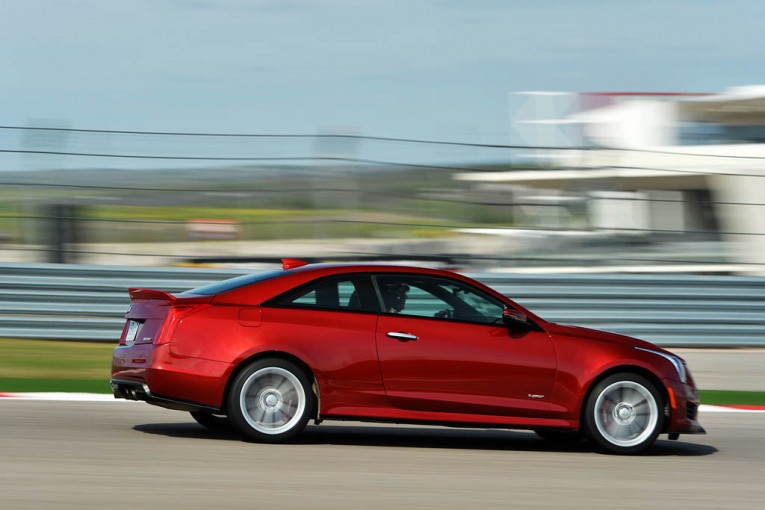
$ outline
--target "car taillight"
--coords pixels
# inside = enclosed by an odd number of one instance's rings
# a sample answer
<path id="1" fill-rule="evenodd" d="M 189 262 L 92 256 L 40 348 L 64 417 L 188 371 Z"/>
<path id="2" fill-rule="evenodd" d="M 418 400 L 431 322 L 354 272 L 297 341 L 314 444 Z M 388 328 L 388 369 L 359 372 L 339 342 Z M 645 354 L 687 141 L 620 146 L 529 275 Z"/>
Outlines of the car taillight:
<path id="1" fill-rule="evenodd" d="M 202 304 L 200 305 L 176 305 L 171 308 L 161 328 L 153 341 L 154 344 L 171 343 L 174 332 L 178 325 L 187 317 L 209 307 L 209 304 Z"/>

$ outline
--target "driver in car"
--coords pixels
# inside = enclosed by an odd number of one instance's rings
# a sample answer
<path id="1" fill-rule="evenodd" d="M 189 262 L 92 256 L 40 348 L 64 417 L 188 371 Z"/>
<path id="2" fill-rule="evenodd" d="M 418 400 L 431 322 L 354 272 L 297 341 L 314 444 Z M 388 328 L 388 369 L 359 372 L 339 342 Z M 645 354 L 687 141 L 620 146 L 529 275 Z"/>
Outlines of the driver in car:
<path id="1" fill-rule="evenodd" d="M 387 313 L 392 313 L 396 314 L 401 312 L 405 307 L 408 292 L 410 288 L 408 284 L 401 282 L 387 284 L 383 297 L 385 308 Z"/>

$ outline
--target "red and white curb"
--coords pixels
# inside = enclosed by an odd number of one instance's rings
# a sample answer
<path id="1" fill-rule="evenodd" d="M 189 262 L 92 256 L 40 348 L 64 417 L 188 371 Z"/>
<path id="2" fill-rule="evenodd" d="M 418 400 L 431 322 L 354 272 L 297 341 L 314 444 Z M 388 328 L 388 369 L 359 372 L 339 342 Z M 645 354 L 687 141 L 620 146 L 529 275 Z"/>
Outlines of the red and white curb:
<path id="1" fill-rule="evenodd" d="M 765 406 L 747 405 L 729 405 L 725 406 L 713 405 L 701 405 L 699 410 L 702 412 L 753 412 L 765 412 Z"/>
<path id="2" fill-rule="evenodd" d="M 21 393 L 7 392 L 0 392 L 0 400 L 22 400 L 85 402 L 136 402 L 123 399 L 116 399 L 110 394 L 78 393 L 48 392 Z M 700 412 L 765 412 L 765 406 L 741 405 L 730 405 L 726 406 L 712 405 L 700 405 Z"/>

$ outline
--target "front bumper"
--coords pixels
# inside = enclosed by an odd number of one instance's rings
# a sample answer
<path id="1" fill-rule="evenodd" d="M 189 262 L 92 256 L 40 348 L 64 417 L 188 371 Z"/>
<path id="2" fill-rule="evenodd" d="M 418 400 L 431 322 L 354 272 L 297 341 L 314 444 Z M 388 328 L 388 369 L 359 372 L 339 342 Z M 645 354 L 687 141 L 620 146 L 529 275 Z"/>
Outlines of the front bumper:
<path id="1" fill-rule="evenodd" d="M 698 414 L 700 403 L 698 392 L 694 386 L 671 380 L 663 380 L 668 393 L 669 399 L 668 405 L 669 409 L 669 420 L 666 431 L 672 436 L 679 434 L 705 434 L 706 432 L 698 420 Z"/>

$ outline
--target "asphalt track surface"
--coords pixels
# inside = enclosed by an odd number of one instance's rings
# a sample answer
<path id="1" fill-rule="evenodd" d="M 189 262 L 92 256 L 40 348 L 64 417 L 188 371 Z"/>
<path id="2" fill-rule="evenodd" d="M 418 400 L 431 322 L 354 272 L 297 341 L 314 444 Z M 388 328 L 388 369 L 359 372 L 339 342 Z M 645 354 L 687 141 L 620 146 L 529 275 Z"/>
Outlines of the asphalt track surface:
<path id="1" fill-rule="evenodd" d="M 621 508 L 762 509 L 765 492 L 765 413 L 703 413 L 700 419 L 709 432 L 706 436 L 682 436 L 680 441 L 659 440 L 650 453 L 630 458 L 593 453 L 586 444 L 552 445 L 525 431 L 484 430 L 326 422 L 319 426 L 310 426 L 294 444 L 269 445 L 240 442 L 235 436 L 208 431 L 192 421 L 187 414 L 133 402 L 64 402 L 0 400 L 0 509 L 107 509 L 239 508 L 266 509 L 394 509 Z"/>

